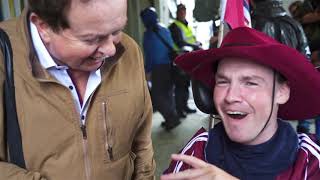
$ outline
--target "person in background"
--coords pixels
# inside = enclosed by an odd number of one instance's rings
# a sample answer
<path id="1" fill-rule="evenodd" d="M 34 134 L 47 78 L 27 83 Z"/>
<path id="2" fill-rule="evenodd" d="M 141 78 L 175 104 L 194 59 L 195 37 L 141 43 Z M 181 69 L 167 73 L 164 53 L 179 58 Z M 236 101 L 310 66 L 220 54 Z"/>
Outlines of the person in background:
<path id="1" fill-rule="evenodd" d="M 3 22 L 0 25 L 8 34 L 13 48 L 13 62 L 16 99 L 20 101 L 17 105 L 17 112 L 21 133 L 23 149 L 26 165 L 26 170 L 11 163 L 7 153 L 6 145 L 4 119 L 4 98 L 0 97 L 1 106 L 0 111 L 0 179 L 5 180 L 81 180 L 154 179 L 155 165 L 151 140 L 152 108 L 148 90 L 145 79 L 143 56 L 137 44 L 129 36 L 122 32 L 127 22 L 127 0 L 89 0 L 85 1 L 73 0 L 28 0 L 28 5 L 19 18 Z M 4 71 L 3 56 L 0 54 L 0 86 L 3 93 Z"/>
<path id="2" fill-rule="evenodd" d="M 303 25 L 304 33 L 305 31 L 310 46 L 311 56 L 311 61 L 314 66 L 318 68 L 319 68 L 319 66 L 318 51 L 316 51 L 320 49 L 320 26 L 319 22 L 320 18 L 319 8 L 319 2 L 310 0 L 309 0 L 302 1 L 295 1 L 290 4 L 288 8 L 289 11 L 293 18 Z M 316 134 L 319 142 L 320 140 L 320 118 L 319 116 L 315 118 L 315 124 Z M 303 123 L 300 123 L 298 127 L 303 127 Z"/>
<path id="3" fill-rule="evenodd" d="M 210 37 L 209 42 L 209 48 L 217 48 L 218 46 L 218 31 L 214 31 L 213 36 Z"/>
<path id="4" fill-rule="evenodd" d="M 161 179 L 166 180 L 208 179 L 212 180 L 217 179 L 265 180 L 276 179 L 281 180 L 320 179 L 320 146 L 316 144 L 314 136 L 296 132 L 290 124 L 282 119 L 305 119 L 317 116 L 320 111 L 320 74 L 306 59 L 302 54 L 295 49 L 280 43 L 264 33 L 248 27 L 241 27 L 231 30 L 222 41 L 221 47 L 184 54 L 176 59 L 175 63 L 193 77 L 202 82 L 207 86 L 212 88 L 214 105 L 221 118 L 221 122 L 207 132 L 203 129 L 199 130 L 181 151 L 179 155 L 172 155 L 173 160 Z"/>
<path id="5" fill-rule="evenodd" d="M 320 50 L 316 50 L 312 52 L 311 60 L 314 66 L 318 69 L 318 70 L 320 74 Z M 320 144 L 320 116 L 317 116 L 315 119 L 315 131 L 317 138 L 317 139 Z"/>
<path id="6" fill-rule="evenodd" d="M 294 48 L 304 55 L 310 60 L 311 53 L 308 44 L 306 36 L 301 25 L 295 20 L 292 17 L 288 16 L 285 10 L 282 5 L 283 4 L 282 0 L 251 0 L 253 8 L 252 13 L 252 27 L 256 29 L 265 33 L 271 37 L 282 43 Z M 310 120 L 298 120 L 297 131 L 299 132 L 310 133 L 310 124 L 311 124 Z"/>
<path id="7" fill-rule="evenodd" d="M 169 27 L 174 43 L 174 48 L 181 52 L 187 52 L 201 49 L 201 43 L 197 42 L 195 37 L 192 31 L 192 28 L 188 26 L 188 23 L 186 19 L 186 6 L 180 3 L 177 7 L 176 19 Z M 180 117 L 185 118 L 187 114 L 196 112 L 196 110 L 189 108 L 187 102 L 189 98 L 189 93 L 190 79 L 187 74 L 186 74 L 177 67 L 174 67 L 174 72 L 173 70 L 174 76 L 175 92 L 176 106 L 177 112 Z"/>
<path id="8" fill-rule="evenodd" d="M 175 100 L 173 96 L 173 80 L 171 75 L 172 67 L 172 61 L 169 56 L 171 51 L 173 48 L 173 41 L 170 34 L 169 30 L 163 26 L 158 22 L 158 15 L 153 7 L 149 7 L 141 11 L 140 15 L 146 30 L 144 33 L 143 42 L 143 46 L 145 57 L 145 62 L 146 72 L 151 79 L 152 84 L 151 91 L 152 101 L 154 106 L 161 114 L 166 121 L 161 124 L 166 130 L 170 130 L 180 124 L 179 116 L 177 114 L 175 107 Z"/>
<path id="9" fill-rule="evenodd" d="M 288 9 L 294 19 L 301 23 L 308 39 L 311 51 L 312 52 L 316 50 L 320 49 L 320 2 L 317 0 L 304 0 L 303 2 L 299 1 L 296 1 L 290 4 Z"/>
<path id="10" fill-rule="evenodd" d="M 312 64 L 313 62 L 313 65 L 319 69 L 320 67 L 320 50 L 315 50 L 317 51 L 313 51 L 311 58 Z"/>

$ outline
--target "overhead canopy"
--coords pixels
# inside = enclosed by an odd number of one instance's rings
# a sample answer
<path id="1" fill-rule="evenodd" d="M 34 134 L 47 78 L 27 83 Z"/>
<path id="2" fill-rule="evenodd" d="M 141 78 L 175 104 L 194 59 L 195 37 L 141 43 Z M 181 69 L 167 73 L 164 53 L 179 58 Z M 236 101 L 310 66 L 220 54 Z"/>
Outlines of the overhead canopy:
<path id="1" fill-rule="evenodd" d="M 200 22 L 204 22 L 217 19 L 218 17 L 219 19 L 219 12 L 220 0 L 195 0 L 195 7 L 193 13 L 195 19 Z"/>

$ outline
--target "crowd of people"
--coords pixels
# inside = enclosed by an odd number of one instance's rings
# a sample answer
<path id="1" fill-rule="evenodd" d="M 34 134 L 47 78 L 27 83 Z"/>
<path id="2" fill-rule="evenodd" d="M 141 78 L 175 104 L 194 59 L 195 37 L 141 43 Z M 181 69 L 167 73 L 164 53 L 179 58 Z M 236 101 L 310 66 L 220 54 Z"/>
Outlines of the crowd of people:
<path id="1" fill-rule="evenodd" d="M 154 179 L 156 165 L 151 137 L 153 109 L 159 111 L 165 120 L 161 125 L 167 132 L 178 126 L 186 115 L 197 111 L 188 106 L 190 78 L 197 80 L 209 88 L 213 98 L 209 98 L 222 120 L 209 130 L 200 129 L 180 152 L 172 155 L 172 161 L 161 177 L 162 180 L 202 179 L 242 179 L 246 180 L 261 179 L 291 179 L 320 179 L 320 128 L 316 127 L 316 134 L 311 134 L 307 127 L 302 131 L 296 131 L 287 120 L 307 121 L 320 115 L 320 74 L 315 67 L 319 65 L 319 6 L 316 0 L 295 1 L 289 8 L 293 18 L 286 15 L 280 0 L 252 0 L 253 12 L 253 28 L 241 27 L 230 30 L 224 38 L 220 47 L 216 47 L 217 39 L 211 37 L 212 47 L 207 50 L 202 49 L 186 19 L 186 6 L 182 4 L 177 5 L 176 18 L 168 28 L 162 25 L 154 8 L 150 7 L 143 10 L 140 15 L 146 29 L 143 44 L 143 52 L 134 40 L 122 31 L 127 23 L 127 0 L 90 0 L 86 1 L 70 0 L 28 0 L 28 5 L 19 17 L 0 23 L 0 47 L 5 50 L 0 52 L 0 88 L 4 93 L 0 100 L 0 179 L 13 180 L 39 180 L 62 179 L 79 180 L 130 179 L 145 180 Z M 12 72 L 16 105 L 16 112 L 8 112 L 5 108 L 9 100 L 5 90 L 8 71 Z M 16 113 L 18 122 L 14 129 L 8 127 L 11 115 L 7 113 Z M 20 149 L 16 145 L 19 141 L 8 142 L 19 138 L 22 140 Z M 12 69 L 8 69 L 7 59 L 12 59 Z M 19 160 L 23 165 L 16 162 L 17 154 L 22 154 Z M 12 138 L 12 130 L 18 133 Z M 11 45 L 12 55 L 6 56 L 11 53 L 8 41 Z"/>
<path id="2" fill-rule="evenodd" d="M 188 105 L 190 81 L 190 77 L 178 67 L 174 65 L 173 61 L 176 55 L 185 53 L 201 49 L 201 44 L 195 38 L 192 28 L 188 26 L 188 23 L 186 19 L 186 6 L 180 3 L 177 7 L 176 18 L 171 25 L 167 28 L 158 22 L 158 16 L 154 8 L 150 7 L 143 10 L 140 14 L 146 30 L 144 33 L 143 44 L 143 48 L 145 56 L 145 64 L 147 76 L 147 80 L 151 82 L 151 96 L 155 110 L 159 111 L 165 120 L 161 125 L 167 130 L 171 130 L 181 123 L 181 119 L 186 118 L 188 114 L 197 112 L 195 109 L 191 109 Z"/>

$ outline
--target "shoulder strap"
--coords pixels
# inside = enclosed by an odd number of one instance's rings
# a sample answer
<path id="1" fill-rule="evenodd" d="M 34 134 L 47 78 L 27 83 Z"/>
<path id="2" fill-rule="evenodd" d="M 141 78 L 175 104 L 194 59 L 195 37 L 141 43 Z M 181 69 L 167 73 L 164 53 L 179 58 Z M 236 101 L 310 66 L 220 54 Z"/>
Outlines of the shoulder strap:
<path id="1" fill-rule="evenodd" d="M 21 168 L 25 168 L 25 163 L 23 153 L 21 135 L 17 116 L 16 105 L 14 83 L 13 69 L 12 54 L 12 50 L 9 38 L 5 31 L 0 28 L 0 46 L 4 59 L 5 72 L 4 93 L 4 117 L 6 128 L 6 138 L 9 151 L 10 162 L 15 164 L 21 167 Z"/>

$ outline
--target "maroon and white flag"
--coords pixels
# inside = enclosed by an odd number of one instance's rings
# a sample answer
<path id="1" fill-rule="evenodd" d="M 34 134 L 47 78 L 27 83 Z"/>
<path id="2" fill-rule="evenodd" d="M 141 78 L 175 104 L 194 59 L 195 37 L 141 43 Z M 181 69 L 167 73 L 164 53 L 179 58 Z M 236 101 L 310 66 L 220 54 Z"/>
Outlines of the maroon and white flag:
<path id="1" fill-rule="evenodd" d="M 221 11 L 221 22 L 225 22 L 226 23 L 233 29 L 237 27 L 241 27 L 245 26 L 247 27 L 251 27 L 250 8 L 249 4 L 249 0 L 221 0 L 221 5 L 220 3 Z"/>

